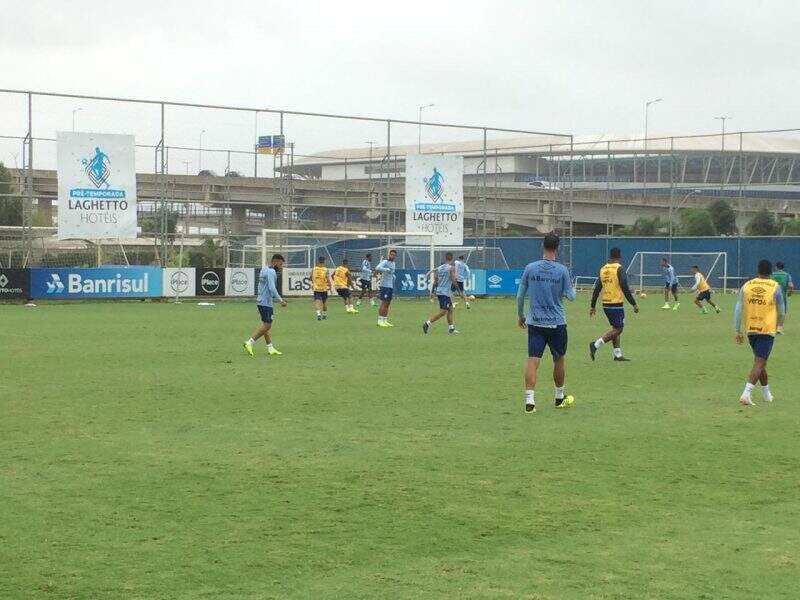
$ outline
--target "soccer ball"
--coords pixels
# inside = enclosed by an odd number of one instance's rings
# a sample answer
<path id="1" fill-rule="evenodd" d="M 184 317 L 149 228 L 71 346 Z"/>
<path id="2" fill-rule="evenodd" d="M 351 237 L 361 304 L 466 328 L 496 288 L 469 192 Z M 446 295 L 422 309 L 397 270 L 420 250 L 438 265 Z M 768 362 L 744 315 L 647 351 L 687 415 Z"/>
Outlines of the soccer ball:
<path id="1" fill-rule="evenodd" d="M 474 295 L 470 295 L 466 298 L 470 301 L 474 301 L 476 298 Z"/>
<path id="2" fill-rule="evenodd" d="M 640 294 L 640 297 L 644 299 L 645 297 L 646 299 L 647 295 L 643 290 Z"/>

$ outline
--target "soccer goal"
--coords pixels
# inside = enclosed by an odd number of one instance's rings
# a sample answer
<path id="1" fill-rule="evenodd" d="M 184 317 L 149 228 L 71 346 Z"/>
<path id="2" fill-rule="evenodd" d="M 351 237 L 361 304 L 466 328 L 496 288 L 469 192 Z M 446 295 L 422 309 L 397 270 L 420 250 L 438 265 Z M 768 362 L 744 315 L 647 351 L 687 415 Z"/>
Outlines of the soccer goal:
<path id="1" fill-rule="evenodd" d="M 663 288 L 665 281 L 661 261 L 665 257 L 674 268 L 680 287 L 689 288 L 693 285 L 694 277 L 690 271 L 691 267 L 696 265 L 705 276 L 711 288 L 721 288 L 723 292 L 727 292 L 728 287 L 727 262 L 727 252 L 700 252 L 696 253 L 682 252 L 665 253 L 661 252 L 636 252 L 626 270 L 630 283 L 637 286 L 639 291 L 649 288 Z"/>

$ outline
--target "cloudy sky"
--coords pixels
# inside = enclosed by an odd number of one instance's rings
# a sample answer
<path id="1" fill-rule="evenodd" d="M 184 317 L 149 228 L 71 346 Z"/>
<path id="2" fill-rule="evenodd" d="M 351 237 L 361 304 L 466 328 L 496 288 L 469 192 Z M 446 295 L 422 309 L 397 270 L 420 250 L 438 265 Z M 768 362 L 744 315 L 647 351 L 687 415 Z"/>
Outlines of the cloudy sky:
<path id="1" fill-rule="evenodd" d="M 640 0 L 596 1 L 401 2 L 221 1 L 168 2 L 152 0 L 62 3 L 28 0 L 3 3 L 0 37 L 3 88 L 38 90 L 415 119 L 420 104 L 436 103 L 424 113 L 427 120 L 568 133 L 634 135 L 642 132 L 645 100 L 664 97 L 650 112 L 650 133 L 702 133 L 719 130 L 715 115 L 731 115 L 730 130 L 800 126 L 798 62 L 800 6 L 796 1 L 729 0 L 652 2 Z M 158 140 L 158 112 L 152 107 L 73 100 L 35 100 L 35 134 L 45 138 L 71 128 L 74 109 L 77 130 L 135 133 L 140 144 Z M 202 129 L 205 148 L 250 148 L 255 133 L 276 133 L 278 121 L 263 114 L 255 124 L 250 114 L 176 109 L 167 112 L 168 144 L 197 146 Z M 288 117 L 285 129 L 301 153 L 385 141 L 385 125 Z M 0 93 L 0 135 L 24 135 L 26 125 L 23 99 Z M 171 155 L 171 171 L 198 168 L 196 152 Z M 425 129 L 425 139 L 474 139 L 475 133 Z M 20 156 L 18 142 L 0 142 L 0 160 L 12 165 Z M 392 132 L 395 143 L 416 143 L 417 128 L 399 126 Z M 209 154 L 205 160 L 218 169 L 225 155 Z M 51 155 L 43 143 L 41 161 Z"/>

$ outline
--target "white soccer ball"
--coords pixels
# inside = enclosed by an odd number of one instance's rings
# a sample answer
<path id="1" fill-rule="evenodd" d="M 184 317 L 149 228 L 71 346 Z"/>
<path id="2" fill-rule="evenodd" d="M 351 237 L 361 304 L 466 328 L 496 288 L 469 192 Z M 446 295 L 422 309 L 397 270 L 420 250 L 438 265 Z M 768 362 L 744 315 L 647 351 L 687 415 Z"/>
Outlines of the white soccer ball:
<path id="1" fill-rule="evenodd" d="M 646 298 L 647 296 L 647 295 L 643 290 L 640 294 L 641 299 L 642 298 Z"/>
<path id="2" fill-rule="evenodd" d="M 469 295 L 468 298 L 469 301 L 473 301 L 477 298 L 473 295 Z"/>

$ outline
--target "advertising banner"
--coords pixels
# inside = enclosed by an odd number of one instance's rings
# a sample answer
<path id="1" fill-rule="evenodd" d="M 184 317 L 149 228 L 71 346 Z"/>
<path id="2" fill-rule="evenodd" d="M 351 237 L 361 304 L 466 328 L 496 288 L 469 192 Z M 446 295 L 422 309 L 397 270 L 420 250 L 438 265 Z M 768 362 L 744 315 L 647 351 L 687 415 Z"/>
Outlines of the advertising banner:
<path id="1" fill-rule="evenodd" d="M 162 269 L 155 267 L 107 267 L 94 269 L 42 268 L 30 269 L 31 298 L 61 299 L 104 298 L 131 298 L 160 297 L 162 293 Z"/>
<path id="2" fill-rule="evenodd" d="M 485 276 L 486 293 L 490 295 L 494 294 L 499 295 L 516 295 L 523 270 L 486 270 Z"/>
<path id="3" fill-rule="evenodd" d="M 245 267 L 243 268 L 230 268 L 226 269 L 225 278 L 225 295 L 234 297 L 249 296 L 255 295 L 257 290 L 257 281 L 259 269 Z"/>
<path id="4" fill-rule="evenodd" d="M 406 219 L 406 231 L 434 236 L 434 244 L 439 245 L 461 246 L 463 242 L 464 208 L 463 191 L 463 179 L 464 169 L 462 156 L 446 155 L 407 155 L 406 160 L 405 187 Z M 415 244 L 426 243 L 425 239 L 407 235 L 406 244 Z"/>
<path id="5" fill-rule="evenodd" d="M 183 268 L 167 268 L 163 269 L 162 285 L 163 295 L 166 297 L 193 297 L 196 295 L 195 290 L 195 268 L 191 267 L 185 267 Z"/>
<path id="6" fill-rule="evenodd" d="M 428 295 L 428 290 L 429 281 L 426 277 L 427 270 L 396 270 L 396 282 L 395 293 L 402 296 L 413 296 Z M 486 286 L 486 271 L 482 270 L 472 270 L 470 277 L 465 282 L 465 291 L 471 294 L 484 295 L 487 293 Z"/>
<path id="7" fill-rule="evenodd" d="M 284 268 L 282 271 L 282 280 L 280 288 L 281 295 L 286 296 L 312 296 L 311 269 Z"/>
<path id="8" fill-rule="evenodd" d="M 58 239 L 80 239 L 137 238 L 137 198 L 135 164 L 135 136 L 127 135 L 57 132 L 58 225 Z"/>
<path id="9" fill-rule="evenodd" d="M 8 269 L 0 268 L 0 301 L 8 299 L 28 298 L 30 290 L 30 273 L 28 269 Z"/>
<path id="10" fill-rule="evenodd" d="M 212 268 L 204 269 L 198 268 L 196 271 L 196 277 L 195 292 L 197 296 L 222 296 L 225 292 L 225 268 Z"/>

